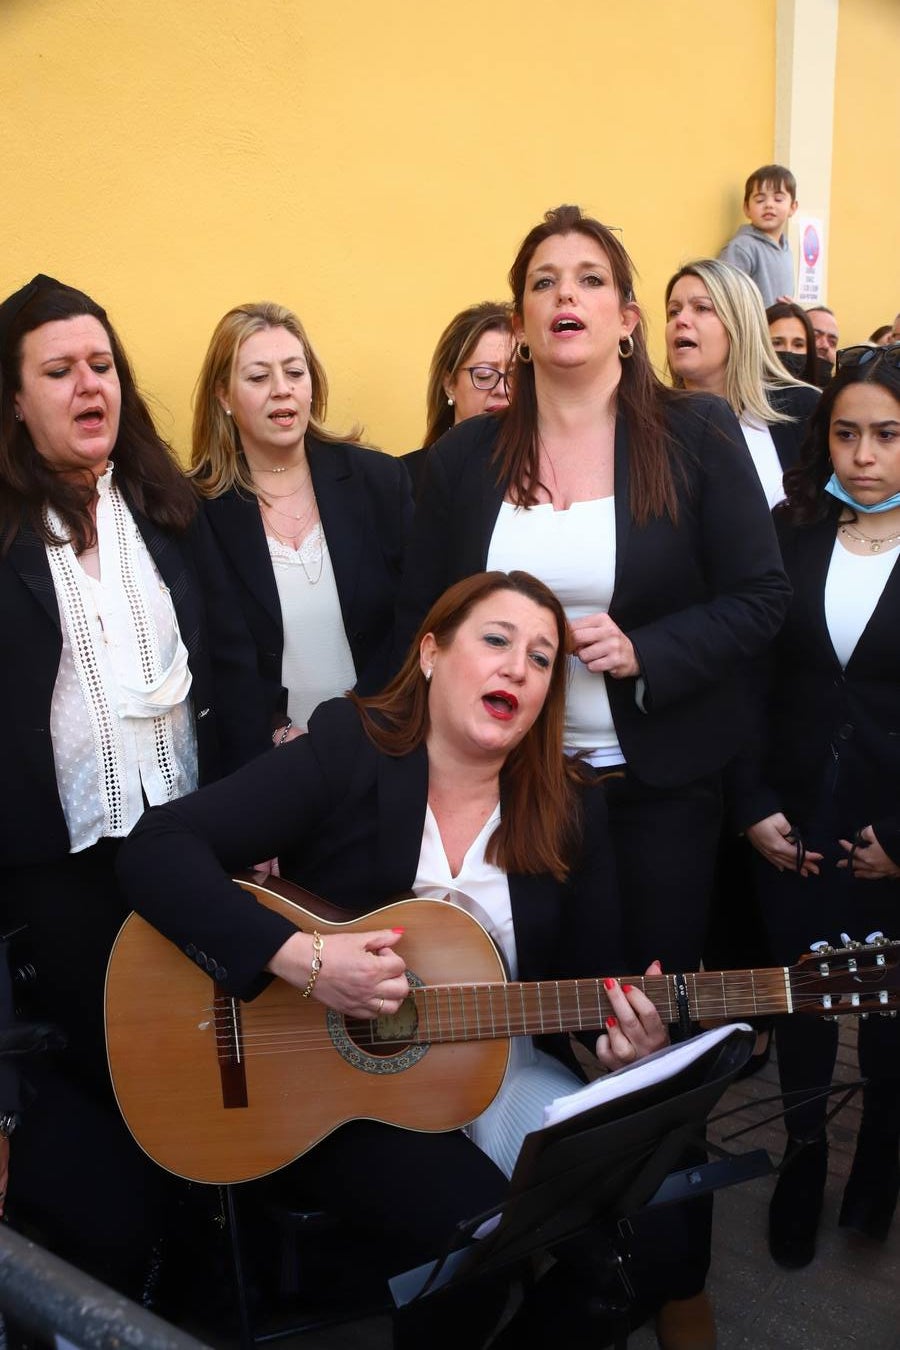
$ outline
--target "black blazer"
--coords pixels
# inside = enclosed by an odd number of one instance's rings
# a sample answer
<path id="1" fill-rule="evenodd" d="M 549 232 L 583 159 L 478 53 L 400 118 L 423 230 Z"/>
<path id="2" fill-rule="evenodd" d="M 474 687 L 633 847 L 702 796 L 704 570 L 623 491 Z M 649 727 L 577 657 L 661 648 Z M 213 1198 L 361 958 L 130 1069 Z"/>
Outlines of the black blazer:
<path id="1" fill-rule="evenodd" d="M 678 490 L 679 523 L 657 518 L 638 528 L 630 512 L 628 432 L 622 417 L 617 420 L 615 438 L 616 567 L 610 615 L 632 641 L 647 685 L 646 713 L 636 706 L 634 678 L 606 680 L 617 735 L 628 764 L 640 780 L 661 787 L 682 784 L 720 769 L 738 749 L 748 728 L 740 669 L 766 647 L 780 627 L 789 593 L 768 508 L 738 424 L 724 400 L 696 395 L 682 397 L 668 406 L 667 422 L 685 474 Z M 494 416 L 473 418 L 452 429 L 429 453 L 425 484 L 417 508 L 399 599 L 395 660 L 399 658 L 431 603 L 449 584 L 484 568 L 504 492 L 491 461 L 498 425 Z"/>
<path id="2" fill-rule="evenodd" d="M 60 617 L 44 543 L 26 526 L 19 531 L 6 558 L 0 561 L 0 706 L 3 710 L 3 752 L 0 756 L 0 868 L 48 861 L 69 853 L 70 843 L 58 792 L 50 729 L 51 702 L 62 648 Z M 205 783 L 245 762 L 270 744 L 263 695 L 250 642 L 223 573 L 207 524 L 200 513 L 183 538 L 167 533 L 132 508 L 132 513 L 163 580 L 169 588 L 193 678 L 190 694 L 194 713 L 200 780 Z"/>
<path id="3" fill-rule="evenodd" d="M 900 863 L 900 564 L 896 564 L 845 669 L 841 667 L 830 641 L 824 611 L 824 592 L 841 506 L 835 501 L 824 521 L 805 527 L 789 525 L 777 511 L 776 523 L 785 566 L 794 591 L 785 623 L 771 653 L 770 691 L 757 736 L 737 767 L 736 824 L 740 830 L 780 810 L 801 829 L 816 818 L 827 775 L 834 775 L 835 792 L 848 830 L 872 824 L 884 849 Z"/>
<path id="4" fill-rule="evenodd" d="M 775 411 L 788 414 L 797 420 L 790 423 L 770 423 L 769 430 L 783 470 L 786 471 L 797 464 L 809 421 L 821 397 L 821 391 L 806 385 L 767 388 L 766 392 L 768 401 Z"/>
<path id="5" fill-rule="evenodd" d="M 119 852 L 118 876 L 132 905 L 232 993 L 249 998 L 266 986 L 265 964 L 295 929 L 291 923 L 258 905 L 223 873 L 243 867 L 249 860 L 293 852 L 292 879 L 340 907 L 366 912 L 409 890 L 416 877 L 427 803 L 428 767 L 424 746 L 401 758 L 381 754 L 366 735 L 355 707 L 345 698 L 322 703 L 311 718 L 308 735 L 270 753 L 221 782 L 170 805 L 148 811 Z M 584 854 L 565 885 L 546 875 L 509 877 L 520 979 L 569 978 L 622 972 L 622 946 L 602 788 L 585 788 Z"/>
<path id="6" fill-rule="evenodd" d="M 388 677 L 394 598 L 400 575 L 404 544 L 412 516 L 412 501 L 408 477 L 400 462 L 388 455 L 351 444 L 326 444 L 307 437 L 307 452 L 316 499 L 334 571 L 345 629 L 357 676 L 357 690 L 364 694 L 377 692 Z M 265 535 L 256 500 L 234 489 L 204 503 L 205 512 L 225 561 L 246 622 L 256 646 L 259 671 L 264 682 L 271 719 L 284 712 L 288 700 L 281 673 L 284 636 L 278 594 Z"/>

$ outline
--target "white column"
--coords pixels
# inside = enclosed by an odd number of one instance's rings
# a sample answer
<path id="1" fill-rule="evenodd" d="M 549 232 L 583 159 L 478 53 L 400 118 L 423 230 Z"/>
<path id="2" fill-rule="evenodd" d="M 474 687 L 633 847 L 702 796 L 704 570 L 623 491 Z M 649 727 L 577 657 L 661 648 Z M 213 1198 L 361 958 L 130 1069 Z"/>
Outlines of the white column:
<path id="1" fill-rule="evenodd" d="M 822 222 L 825 262 L 823 302 L 827 302 L 827 245 L 830 208 L 838 16 L 840 0 L 777 0 L 776 21 L 776 62 L 775 161 L 790 168 L 796 177 L 799 207 L 788 232 L 796 257 L 800 250 L 803 218 L 811 216 Z"/>

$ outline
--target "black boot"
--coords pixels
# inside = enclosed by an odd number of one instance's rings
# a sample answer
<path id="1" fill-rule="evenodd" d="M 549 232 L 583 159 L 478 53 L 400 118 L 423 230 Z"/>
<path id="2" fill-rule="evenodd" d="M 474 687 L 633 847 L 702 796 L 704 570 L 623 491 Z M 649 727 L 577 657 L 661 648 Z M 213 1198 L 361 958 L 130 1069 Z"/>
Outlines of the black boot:
<path id="1" fill-rule="evenodd" d="M 779 1177 L 769 1208 L 769 1248 L 773 1259 L 781 1266 L 794 1269 L 809 1265 L 815 1254 L 816 1236 L 821 1215 L 827 1172 L 828 1146 L 824 1134 L 809 1141 L 789 1137 Z"/>
<path id="2" fill-rule="evenodd" d="M 879 1241 L 884 1241 L 888 1234 L 900 1191 L 900 1084 L 875 1081 L 866 1084 L 863 1095 L 863 1113 L 854 1159 L 844 1195 L 838 1223 Z"/>

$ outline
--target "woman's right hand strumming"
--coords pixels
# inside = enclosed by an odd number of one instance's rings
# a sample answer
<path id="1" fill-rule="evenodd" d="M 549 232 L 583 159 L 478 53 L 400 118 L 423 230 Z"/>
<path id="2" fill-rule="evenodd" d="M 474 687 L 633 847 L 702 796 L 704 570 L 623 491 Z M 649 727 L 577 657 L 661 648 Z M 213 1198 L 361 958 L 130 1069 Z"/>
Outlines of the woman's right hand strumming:
<path id="1" fill-rule="evenodd" d="M 320 956 L 322 964 L 310 995 L 334 1010 L 353 1017 L 369 1018 L 396 1013 L 409 991 L 403 958 L 393 949 L 403 935 L 403 929 L 389 929 L 363 933 L 341 933 L 325 935 Z M 268 971 L 304 991 L 310 983 L 314 953 L 312 933 L 298 931 L 281 946 L 268 963 Z"/>

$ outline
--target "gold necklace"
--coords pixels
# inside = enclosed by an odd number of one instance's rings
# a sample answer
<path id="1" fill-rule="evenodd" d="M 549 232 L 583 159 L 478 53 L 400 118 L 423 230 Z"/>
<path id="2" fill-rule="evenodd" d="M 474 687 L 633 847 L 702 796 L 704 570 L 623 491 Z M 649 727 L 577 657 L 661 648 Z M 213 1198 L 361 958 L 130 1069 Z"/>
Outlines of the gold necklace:
<path id="1" fill-rule="evenodd" d="M 872 553 L 878 553 L 884 545 L 900 541 L 900 533 L 894 535 L 874 538 L 852 530 L 848 524 L 840 523 L 840 530 L 850 538 L 866 544 Z"/>
<path id="2" fill-rule="evenodd" d="M 271 490 L 262 488 L 256 481 L 254 477 L 255 470 L 251 472 L 251 480 L 259 493 L 276 500 L 287 498 L 301 491 L 311 476 L 308 467 L 306 473 L 294 488 L 283 494 L 275 494 Z M 287 470 L 265 470 L 269 472 L 282 472 Z"/>
<path id="3" fill-rule="evenodd" d="M 318 561 L 318 570 L 314 577 L 307 567 L 303 557 L 302 546 L 307 540 L 301 536 L 299 548 L 294 543 L 294 536 L 284 536 L 277 531 L 270 520 L 267 527 L 280 543 L 291 550 L 295 554 L 309 585 L 314 587 L 320 581 L 323 572 L 325 547 L 323 529 L 319 521 L 314 530 L 309 532 L 308 538 L 312 542 L 318 541 L 320 545 Z"/>

